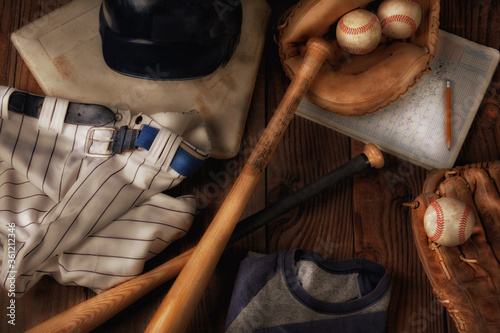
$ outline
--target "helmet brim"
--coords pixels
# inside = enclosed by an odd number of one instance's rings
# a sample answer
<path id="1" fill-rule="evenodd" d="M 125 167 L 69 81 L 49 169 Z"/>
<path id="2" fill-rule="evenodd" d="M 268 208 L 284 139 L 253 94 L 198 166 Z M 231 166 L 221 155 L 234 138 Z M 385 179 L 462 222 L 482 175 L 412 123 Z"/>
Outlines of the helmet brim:
<path id="1" fill-rule="evenodd" d="M 220 67 L 225 65 L 233 54 L 239 41 L 241 25 L 229 33 L 205 40 L 188 41 L 184 43 L 180 42 L 157 41 L 134 39 L 121 36 L 112 31 L 105 19 L 101 7 L 100 16 L 100 33 L 102 44 L 102 53 L 104 60 L 108 67 L 119 73 L 130 76 L 154 80 L 174 80 L 193 79 L 209 75 Z"/>

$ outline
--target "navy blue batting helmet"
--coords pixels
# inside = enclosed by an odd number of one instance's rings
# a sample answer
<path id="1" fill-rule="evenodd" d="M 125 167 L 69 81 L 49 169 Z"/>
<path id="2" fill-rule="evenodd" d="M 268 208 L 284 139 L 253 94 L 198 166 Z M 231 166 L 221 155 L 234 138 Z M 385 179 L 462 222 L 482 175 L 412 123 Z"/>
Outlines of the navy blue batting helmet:
<path id="1" fill-rule="evenodd" d="M 99 17 L 103 56 L 106 63 L 110 68 L 120 73 L 136 77 L 159 80 L 177 80 L 195 78 L 208 75 L 228 62 L 238 44 L 242 21 L 242 9 L 240 0 L 103 0 Z"/>

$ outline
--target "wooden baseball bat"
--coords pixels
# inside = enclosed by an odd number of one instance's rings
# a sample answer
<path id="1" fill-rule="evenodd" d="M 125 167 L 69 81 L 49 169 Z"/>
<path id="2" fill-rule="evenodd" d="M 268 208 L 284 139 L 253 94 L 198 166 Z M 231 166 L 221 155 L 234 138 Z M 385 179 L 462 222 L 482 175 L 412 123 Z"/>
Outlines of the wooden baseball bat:
<path id="1" fill-rule="evenodd" d="M 166 296 L 147 328 L 145 332 L 160 332 L 179 333 L 185 331 L 235 227 L 273 153 L 280 141 L 301 101 L 305 95 L 326 58 L 333 55 L 332 46 L 322 38 L 311 38 L 307 44 L 307 50 L 300 67 L 282 99 L 269 123 L 222 205 Z"/>
<path id="2" fill-rule="evenodd" d="M 172 259 L 153 270 L 108 290 L 61 313 L 29 330 L 28 332 L 44 332 L 48 333 L 73 332 L 85 333 L 90 332 L 151 291 L 179 274 L 181 270 L 194 250 L 193 248 Z M 238 223 L 229 241 L 231 244 L 245 237 L 271 221 L 340 182 L 353 176 L 371 167 L 380 168 L 385 164 L 382 154 L 374 144 L 367 144 L 363 152 L 337 168 L 277 202 L 254 214 Z"/>

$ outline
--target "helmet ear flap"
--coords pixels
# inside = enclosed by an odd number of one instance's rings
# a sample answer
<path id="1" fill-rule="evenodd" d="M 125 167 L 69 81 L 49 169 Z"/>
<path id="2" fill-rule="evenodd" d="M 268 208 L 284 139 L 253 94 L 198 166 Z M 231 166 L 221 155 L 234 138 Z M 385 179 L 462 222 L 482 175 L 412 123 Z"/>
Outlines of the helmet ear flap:
<path id="1" fill-rule="evenodd" d="M 101 39 L 103 57 L 108 67 L 119 73 L 135 77 L 156 80 L 174 80 L 191 79 L 209 75 L 221 66 L 225 66 L 233 54 L 239 42 L 242 22 L 242 8 L 240 0 L 228 0 L 228 3 L 221 6 L 222 1 L 202 1 L 198 0 L 170 1 L 158 0 L 145 2 L 138 0 L 103 0 L 99 15 L 99 28 Z"/>

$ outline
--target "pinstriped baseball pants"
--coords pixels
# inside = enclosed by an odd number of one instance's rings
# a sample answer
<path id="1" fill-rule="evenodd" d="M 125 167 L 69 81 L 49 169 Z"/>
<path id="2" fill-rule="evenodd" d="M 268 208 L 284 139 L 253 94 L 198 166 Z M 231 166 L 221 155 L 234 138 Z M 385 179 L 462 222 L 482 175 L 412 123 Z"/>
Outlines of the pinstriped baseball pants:
<path id="1" fill-rule="evenodd" d="M 207 158 L 210 148 L 202 118 L 197 112 L 159 114 L 161 124 L 146 115 L 131 116 L 129 112 L 116 110 L 116 121 L 106 126 L 113 128 L 125 125 L 135 129 L 148 125 L 159 130 L 149 150 L 139 149 L 105 158 L 89 157 L 84 153 L 86 137 L 91 126 L 66 124 L 54 113 L 47 126 L 42 127 L 43 113 L 39 119 L 7 110 L 7 103 L 1 104 L 0 135 L 0 283 L 7 290 L 15 289 L 16 296 L 20 296 L 30 289 L 43 275 L 50 275 L 61 284 L 84 286 L 99 292 L 140 274 L 145 262 L 188 231 L 194 218 L 195 201 L 192 196 L 171 197 L 162 192 L 180 183 L 186 176 L 172 166 L 179 150 L 188 151 L 189 155 L 201 161 Z"/>

